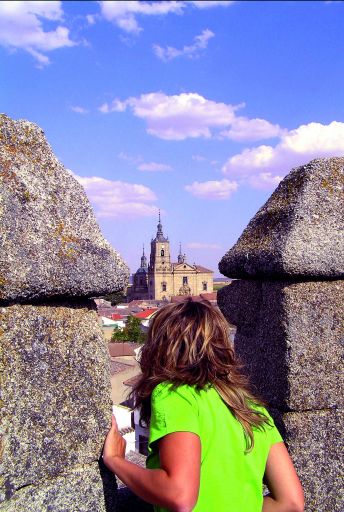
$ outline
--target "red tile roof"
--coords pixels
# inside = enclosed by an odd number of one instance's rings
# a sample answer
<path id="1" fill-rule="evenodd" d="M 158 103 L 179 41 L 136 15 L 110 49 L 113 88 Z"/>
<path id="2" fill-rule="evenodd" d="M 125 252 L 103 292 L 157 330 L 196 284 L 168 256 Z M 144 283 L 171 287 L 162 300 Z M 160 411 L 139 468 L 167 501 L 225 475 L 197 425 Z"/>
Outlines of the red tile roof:
<path id="1" fill-rule="evenodd" d="M 122 320 L 123 318 L 123 316 L 119 314 L 114 313 L 114 314 L 111 315 L 111 319 L 114 320 Z"/>
<path id="2" fill-rule="evenodd" d="M 158 308 L 150 308 L 152 309 L 148 309 L 135 314 L 133 316 L 137 317 L 135 318 L 144 319 L 149 318 L 153 313 L 157 311 Z"/>

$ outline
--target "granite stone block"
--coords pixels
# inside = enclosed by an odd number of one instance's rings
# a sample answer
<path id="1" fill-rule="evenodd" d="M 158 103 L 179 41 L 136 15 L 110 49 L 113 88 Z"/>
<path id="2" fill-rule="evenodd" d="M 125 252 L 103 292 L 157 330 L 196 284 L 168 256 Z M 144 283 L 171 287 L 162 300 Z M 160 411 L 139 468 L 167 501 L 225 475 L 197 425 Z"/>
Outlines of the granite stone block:
<path id="1" fill-rule="evenodd" d="M 99 458 L 105 436 L 110 425 L 112 406 L 110 396 L 109 363 L 106 344 L 102 335 L 93 300 L 81 299 L 76 302 L 62 302 L 45 305 L 16 305 L 0 308 L 0 331 L 1 424 L 2 442 L 1 459 L 2 500 L 10 498 L 19 489 L 28 485 L 38 486 L 42 482 L 59 476 L 75 466 L 86 466 Z"/>
<path id="2" fill-rule="evenodd" d="M 220 262 L 219 267 L 221 273 L 232 278 L 253 278 L 262 277 L 267 278 L 339 278 L 344 276 L 344 238 L 343 233 L 344 221 L 344 157 L 318 158 L 303 166 L 293 169 L 282 181 L 267 201 L 250 222 L 235 245 L 226 253 Z"/>
<path id="3" fill-rule="evenodd" d="M 303 282 L 238 280 L 218 291 L 218 304 L 229 322 L 237 326 L 236 336 L 234 342 L 236 351 L 244 364 L 256 392 L 272 406 L 284 411 L 330 408 L 343 405 L 344 389 L 344 329 L 343 320 L 344 298 L 344 281 L 319 281 Z"/>
<path id="4" fill-rule="evenodd" d="M 26 486 L 16 491 L 12 496 L 10 500 L 3 501 L 0 505 L 0 512 L 117 512 L 115 500 L 108 500 L 104 491 L 103 483 L 99 475 L 99 469 L 97 461 L 85 465 L 76 467 L 54 478 L 49 478 L 33 484 L 30 483 Z M 106 483 L 112 486 L 113 497 L 117 495 L 115 478 L 113 475 L 112 480 Z"/>
<path id="5" fill-rule="evenodd" d="M 329 409 L 283 414 L 283 421 L 287 432 L 286 441 L 305 493 L 305 512 L 340 512 L 344 510 L 344 461 L 343 457 L 344 447 L 344 409 Z"/>
<path id="6" fill-rule="evenodd" d="M 98 296 L 126 287 L 129 270 L 121 257 L 102 236 L 93 212 L 83 188 L 71 173 L 57 160 L 42 131 L 38 126 L 25 120 L 15 121 L 4 115 L 0 116 L 0 303 L 37 300 L 60 296 Z"/>

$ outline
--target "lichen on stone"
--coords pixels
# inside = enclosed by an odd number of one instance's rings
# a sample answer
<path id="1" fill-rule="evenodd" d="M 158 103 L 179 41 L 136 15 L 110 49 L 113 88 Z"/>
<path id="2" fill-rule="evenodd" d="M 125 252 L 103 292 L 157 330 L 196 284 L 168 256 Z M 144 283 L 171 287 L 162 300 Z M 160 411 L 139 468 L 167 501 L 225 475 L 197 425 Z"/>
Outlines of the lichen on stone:
<path id="1" fill-rule="evenodd" d="M 334 157 L 313 160 L 306 165 L 294 169 L 284 178 L 268 200 L 250 222 L 235 245 L 223 257 L 219 265 L 220 272 L 229 277 L 251 277 L 268 276 L 272 278 L 308 276 L 312 278 L 328 277 L 337 278 L 344 275 L 344 267 L 342 255 L 344 251 L 343 229 L 344 201 L 343 187 L 344 179 L 344 158 Z"/>
<path id="2" fill-rule="evenodd" d="M 79 296 L 98 296 L 121 289 L 127 285 L 129 271 L 122 258 L 103 237 L 83 188 L 56 158 L 41 129 L 36 125 L 27 121 L 14 121 L 5 115 L 0 117 L 0 242 L 2 246 L 0 257 L 0 274 L 6 278 L 1 288 L 0 301 L 25 300 L 42 297 L 66 295 Z M 9 261 L 18 263 L 9 265 Z"/>

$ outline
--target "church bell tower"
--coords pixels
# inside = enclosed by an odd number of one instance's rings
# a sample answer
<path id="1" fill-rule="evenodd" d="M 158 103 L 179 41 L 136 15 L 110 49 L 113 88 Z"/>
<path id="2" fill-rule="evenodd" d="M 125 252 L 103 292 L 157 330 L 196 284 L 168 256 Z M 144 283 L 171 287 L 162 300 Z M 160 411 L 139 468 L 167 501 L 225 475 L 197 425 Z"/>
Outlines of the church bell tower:
<path id="1" fill-rule="evenodd" d="M 159 209 L 159 214 L 156 237 L 151 240 L 151 245 L 150 262 L 148 268 L 148 294 L 150 299 L 161 300 L 165 299 L 171 294 L 171 290 L 168 290 L 169 282 L 168 275 L 170 275 L 172 270 L 170 255 L 170 244 L 168 237 L 164 237 L 160 211 Z"/>

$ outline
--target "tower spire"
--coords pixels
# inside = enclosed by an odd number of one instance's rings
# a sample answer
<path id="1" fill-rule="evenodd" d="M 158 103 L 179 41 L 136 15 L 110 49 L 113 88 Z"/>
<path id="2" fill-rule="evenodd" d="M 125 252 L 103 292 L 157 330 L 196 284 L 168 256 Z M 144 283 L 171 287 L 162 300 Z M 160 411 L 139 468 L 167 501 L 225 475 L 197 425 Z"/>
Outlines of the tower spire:
<path id="1" fill-rule="evenodd" d="M 163 235 L 161 220 L 161 213 L 159 208 L 158 224 L 157 227 L 157 236 L 160 235 L 164 236 Z"/>
<path id="2" fill-rule="evenodd" d="M 162 224 L 161 221 L 161 212 L 159 208 L 158 220 L 157 231 L 157 232 L 155 240 L 162 242 L 166 242 L 167 240 L 168 239 L 164 237 Z"/>
<path id="3" fill-rule="evenodd" d="M 180 241 L 179 246 L 178 263 L 184 263 L 185 261 L 185 255 L 182 254 L 182 248 L 181 243 Z"/>
<path id="4" fill-rule="evenodd" d="M 145 268 L 146 270 L 147 266 L 147 259 L 145 255 L 144 248 L 144 243 L 143 246 L 143 251 L 141 259 L 141 268 Z"/>

